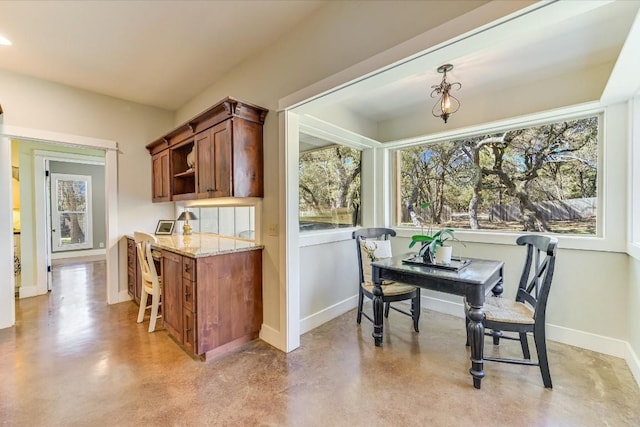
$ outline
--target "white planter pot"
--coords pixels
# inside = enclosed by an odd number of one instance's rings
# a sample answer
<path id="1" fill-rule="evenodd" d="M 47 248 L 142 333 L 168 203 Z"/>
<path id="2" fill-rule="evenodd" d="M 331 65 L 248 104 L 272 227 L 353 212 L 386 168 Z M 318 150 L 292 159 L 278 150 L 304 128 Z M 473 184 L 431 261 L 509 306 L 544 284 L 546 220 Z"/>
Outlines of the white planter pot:
<path id="1" fill-rule="evenodd" d="M 436 264 L 450 264 L 451 262 L 452 248 L 451 246 L 439 246 L 436 251 L 435 256 L 435 260 Z"/>

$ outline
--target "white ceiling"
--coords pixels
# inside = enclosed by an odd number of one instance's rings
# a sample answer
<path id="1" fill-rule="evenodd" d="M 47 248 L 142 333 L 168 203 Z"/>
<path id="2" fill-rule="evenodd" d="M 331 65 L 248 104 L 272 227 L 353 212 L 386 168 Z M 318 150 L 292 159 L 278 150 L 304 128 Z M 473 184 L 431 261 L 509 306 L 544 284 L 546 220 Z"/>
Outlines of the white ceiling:
<path id="1" fill-rule="evenodd" d="M 271 44 L 313 13 L 327 1 L 295 1 L 280 0 L 206 1 L 4 1 L 0 2 L 0 34 L 13 42 L 12 46 L 0 46 L 0 68 L 11 71 L 115 97 L 170 110 L 176 110 L 213 83 L 241 61 Z"/>
<path id="2" fill-rule="evenodd" d="M 207 1 L 0 1 L 0 34 L 12 40 L 13 46 L 0 46 L 0 68 L 144 104 L 175 111 L 242 61 L 280 38 L 329 1 L 248 0 L 238 1 Z M 360 83 L 325 99 L 324 107 L 338 103 L 375 122 L 393 118 L 409 108 L 424 103 L 432 85 L 438 84 L 442 76 L 434 70 L 443 63 L 455 64 L 448 81 L 461 81 L 460 98 L 476 96 L 482 92 L 504 89 L 534 79 L 539 80 L 614 61 L 618 55 L 640 5 L 639 1 L 572 1 L 555 3 L 543 2 L 555 10 L 542 19 L 531 14 L 501 25 L 509 31 L 487 31 L 474 36 L 475 42 L 470 44 L 464 39 Z"/>
<path id="3" fill-rule="evenodd" d="M 430 107 L 437 101 L 428 99 L 433 86 L 440 83 L 443 75 L 436 72 L 438 66 L 449 63 L 455 66 L 447 75 L 448 82 L 460 82 L 463 88 L 452 93 L 464 104 L 464 100 L 560 76 L 570 75 L 599 65 L 615 63 L 625 42 L 640 7 L 640 1 L 622 0 L 613 2 L 603 1 L 573 1 L 542 2 L 526 14 L 477 33 L 438 47 L 416 58 L 361 81 L 353 82 L 342 89 L 298 109 L 300 113 L 312 114 L 337 105 L 343 106 L 376 123 L 400 117 L 416 108 Z M 636 89 L 640 81 L 636 78 Z M 633 54 L 637 56 L 637 46 Z"/>

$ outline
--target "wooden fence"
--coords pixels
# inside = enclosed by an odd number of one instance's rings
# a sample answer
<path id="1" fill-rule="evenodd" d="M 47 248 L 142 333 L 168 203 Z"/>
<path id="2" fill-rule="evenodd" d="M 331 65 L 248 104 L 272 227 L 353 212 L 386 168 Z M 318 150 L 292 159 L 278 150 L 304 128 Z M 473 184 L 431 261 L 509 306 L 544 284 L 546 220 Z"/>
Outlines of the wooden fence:
<path id="1" fill-rule="evenodd" d="M 572 199 L 561 201 L 550 201 L 537 203 L 533 204 L 541 211 L 544 220 L 579 220 L 588 218 L 596 215 L 597 207 L 597 198 L 588 198 Z M 492 205 L 490 212 L 490 221 L 518 221 L 523 217 L 518 204 L 510 204 L 508 205 Z"/>

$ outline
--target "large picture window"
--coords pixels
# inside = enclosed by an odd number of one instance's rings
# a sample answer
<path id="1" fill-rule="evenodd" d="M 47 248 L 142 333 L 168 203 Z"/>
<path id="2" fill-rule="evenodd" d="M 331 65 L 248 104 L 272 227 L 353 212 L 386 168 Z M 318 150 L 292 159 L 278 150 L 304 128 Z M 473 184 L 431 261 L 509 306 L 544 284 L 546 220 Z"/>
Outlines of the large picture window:
<path id="1" fill-rule="evenodd" d="M 361 152 L 355 149 L 338 145 L 327 146 L 299 153 L 299 218 L 301 231 L 328 229 L 360 225 L 360 175 Z"/>
<path id="2" fill-rule="evenodd" d="M 584 235 L 596 235 L 597 212 L 599 115 L 428 144 L 399 150 L 398 225 L 412 225 L 412 211 L 427 224 L 463 229 L 506 231 L 534 231 Z"/>

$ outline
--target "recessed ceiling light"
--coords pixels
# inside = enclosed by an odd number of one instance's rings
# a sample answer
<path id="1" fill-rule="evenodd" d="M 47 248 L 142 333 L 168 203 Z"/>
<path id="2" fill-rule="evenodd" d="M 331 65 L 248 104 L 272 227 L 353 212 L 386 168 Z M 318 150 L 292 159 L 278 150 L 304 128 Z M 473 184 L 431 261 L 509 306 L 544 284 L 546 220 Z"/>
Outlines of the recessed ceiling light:
<path id="1" fill-rule="evenodd" d="M 12 45 L 12 42 L 8 39 L 1 35 L 0 36 L 0 45 L 4 45 L 8 46 Z"/>

